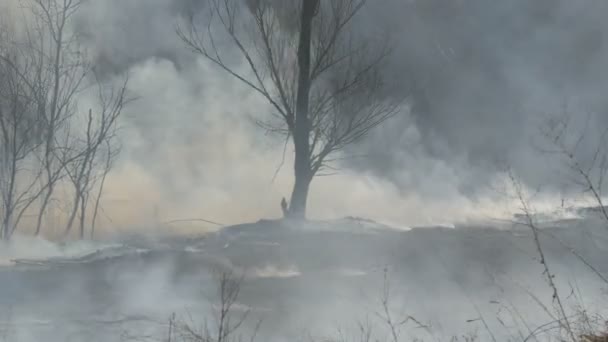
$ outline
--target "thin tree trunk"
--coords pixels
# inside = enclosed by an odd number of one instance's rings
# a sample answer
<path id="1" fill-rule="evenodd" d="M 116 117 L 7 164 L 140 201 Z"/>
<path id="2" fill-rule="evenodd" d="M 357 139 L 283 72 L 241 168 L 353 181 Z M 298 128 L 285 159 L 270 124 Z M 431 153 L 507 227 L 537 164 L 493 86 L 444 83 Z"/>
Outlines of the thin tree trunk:
<path id="1" fill-rule="evenodd" d="M 86 199 L 84 195 L 82 195 L 80 199 L 80 224 L 79 222 L 80 228 L 80 240 L 84 239 L 85 224 L 86 214 Z"/>
<path id="2" fill-rule="evenodd" d="M 295 159 L 294 168 L 295 180 L 290 203 L 289 216 L 292 218 L 304 219 L 306 215 L 306 205 L 310 182 L 312 178 L 312 172 L 310 160 L 310 137 L 309 106 L 309 96 L 311 84 L 310 72 L 311 56 L 311 40 L 312 22 L 320 0 L 302 0 L 301 26 L 300 31 L 298 51 L 298 63 L 299 69 L 297 98 L 295 120 L 295 127 L 293 136 L 295 151 Z"/>
<path id="3" fill-rule="evenodd" d="M 81 204 L 84 197 L 84 186 L 83 179 L 86 165 L 87 165 L 90 154 L 86 153 L 82 166 L 78 172 L 77 178 L 74 184 L 75 190 L 74 200 L 72 208 L 65 231 L 65 235 L 69 234 L 73 226 L 74 220 L 75 220 L 78 209 Z"/>
<path id="4" fill-rule="evenodd" d="M 84 192 L 88 183 L 85 177 L 87 177 L 87 167 L 89 167 L 89 162 L 95 156 L 91 154 L 95 151 L 91 149 L 91 133 L 92 115 L 92 111 L 89 109 L 89 118 L 87 126 L 87 149 L 81 165 L 77 170 L 73 180 L 75 191 L 75 196 L 71 213 L 68 222 L 66 226 L 65 235 L 69 234 L 72 228 L 75 217 L 79 207 L 81 205 L 85 195 Z M 84 211 L 84 205 L 82 205 L 83 209 Z M 81 236 L 83 233 L 81 230 Z"/>
<path id="5" fill-rule="evenodd" d="M 93 210 L 91 227 L 90 238 L 93 239 L 94 237 L 96 225 L 97 218 L 101 199 L 104 185 L 106 176 L 105 172 L 102 178 L 100 188 L 98 193 L 96 197 L 95 204 Z"/>
<path id="6" fill-rule="evenodd" d="M 9 203 L 9 200 L 5 206 L 5 211 L 3 221 L 3 231 L 2 238 L 7 241 L 10 240 L 13 231 L 14 231 L 11 226 L 12 224 L 12 215 L 14 210 L 12 204 L 12 198 Z M 12 197 L 10 194 L 8 198 Z"/>
<path id="7" fill-rule="evenodd" d="M 58 36 L 54 39 L 55 47 L 55 53 L 53 57 L 53 84 L 50 108 L 50 114 L 45 151 L 45 165 L 47 173 L 48 189 L 38 215 L 35 235 L 40 235 L 42 220 L 49 202 L 53 194 L 56 180 L 55 175 L 52 171 L 54 140 L 57 127 L 56 126 L 58 115 L 58 102 L 61 84 L 61 69 L 62 49 L 64 29 L 66 18 L 66 14 L 63 10 L 61 21 L 58 30 Z"/>
<path id="8" fill-rule="evenodd" d="M 6 241 L 10 240 L 10 234 L 11 230 L 10 226 L 11 222 L 11 210 L 10 206 L 6 208 L 6 212 L 3 221 L 3 230 L 2 239 Z"/>
<path id="9" fill-rule="evenodd" d="M 14 227 L 17 227 L 27 209 L 33 204 L 43 191 L 42 189 L 38 192 L 27 201 L 25 205 L 22 206 L 19 211 L 15 216 L 13 224 Z"/>
<path id="10" fill-rule="evenodd" d="M 3 224 L 4 233 L 3 234 L 3 240 L 9 241 L 15 229 L 12 226 L 12 219 L 15 203 L 13 203 L 15 200 L 16 174 L 17 172 L 17 163 L 15 149 L 15 137 L 13 137 L 13 141 L 11 167 L 10 172 L 11 172 L 8 189 L 8 192 L 6 200 L 4 217 Z"/>
<path id="11" fill-rule="evenodd" d="M 13 180 L 14 176 L 12 174 L 11 181 L 9 187 L 9 192 L 7 198 L 5 202 L 5 209 L 3 221 L 3 231 L 2 238 L 7 241 L 10 240 L 11 235 L 12 231 L 11 224 L 13 209 L 12 204 L 13 206 Z"/>
<path id="12" fill-rule="evenodd" d="M 106 160 L 106 163 L 99 188 L 99 192 L 97 194 L 94 207 L 93 212 L 91 227 L 91 232 L 90 236 L 92 240 L 94 237 L 98 212 L 103 191 L 105 185 L 105 181 L 108 173 L 110 169 L 111 161 L 111 153 L 112 152 L 108 151 L 108 156 Z"/>
<path id="13" fill-rule="evenodd" d="M 76 190 L 75 195 L 74 202 L 66 227 L 65 231 L 65 235 L 69 234 L 73 226 L 73 223 L 75 219 L 78 209 L 80 201 L 81 195 L 79 190 Z"/>
<path id="14" fill-rule="evenodd" d="M 42 225 L 42 221 L 47 207 L 49 203 L 54 190 L 54 181 L 50 181 L 47 185 L 47 190 L 42 203 L 41 204 L 38 215 L 37 219 L 37 223 L 35 232 L 35 236 L 38 236 L 40 234 Z"/>
<path id="15" fill-rule="evenodd" d="M 85 160 L 82 167 L 79 172 L 76 182 L 74 183 L 75 189 L 74 199 L 72 209 L 66 226 L 65 233 L 66 237 L 69 234 L 73 226 L 74 221 L 83 197 L 84 197 L 82 186 L 82 175 L 84 171 L 84 168 L 88 160 Z M 88 153 L 84 158 L 88 159 Z"/>

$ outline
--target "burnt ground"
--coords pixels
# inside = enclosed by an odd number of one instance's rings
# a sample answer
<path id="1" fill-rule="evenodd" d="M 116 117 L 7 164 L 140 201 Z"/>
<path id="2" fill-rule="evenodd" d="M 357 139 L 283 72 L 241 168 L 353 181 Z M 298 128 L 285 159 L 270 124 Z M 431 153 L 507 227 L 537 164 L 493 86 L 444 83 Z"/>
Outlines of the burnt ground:
<path id="1" fill-rule="evenodd" d="M 58 341 L 67 339 L 108 341 L 144 333 L 161 334 L 171 313 L 191 315 L 201 321 L 214 299 L 217 282 L 214 274 L 220 270 L 245 271 L 239 302 L 264 319 L 263 333 L 273 337 L 295 336 L 306 331 L 323 332 L 342 324 L 347 325 L 378 310 L 385 270 L 390 278 L 393 309 L 428 323 L 439 336 L 480 329 L 473 321 L 481 315 L 487 316 L 488 324 L 498 327 L 504 307 L 516 307 L 533 322 L 547 320 L 533 297 L 551 304 L 550 292 L 544 281 L 530 231 L 523 229 L 496 229 L 487 227 L 421 228 L 403 231 L 370 222 L 351 219 L 327 223 L 292 224 L 280 221 L 266 221 L 223 228 L 217 233 L 196 237 L 128 238 L 121 249 L 94 251 L 80 258 L 36 260 L 21 260 L 16 265 L 0 269 L 0 303 L 15 340 L 32 341 L 42 336 Z M 565 294 L 580 293 L 578 301 L 599 302 L 604 285 L 572 254 L 573 250 L 603 273 L 608 274 L 607 234 L 593 222 L 581 220 L 556 223 L 543 228 L 542 244 L 553 271 Z"/>

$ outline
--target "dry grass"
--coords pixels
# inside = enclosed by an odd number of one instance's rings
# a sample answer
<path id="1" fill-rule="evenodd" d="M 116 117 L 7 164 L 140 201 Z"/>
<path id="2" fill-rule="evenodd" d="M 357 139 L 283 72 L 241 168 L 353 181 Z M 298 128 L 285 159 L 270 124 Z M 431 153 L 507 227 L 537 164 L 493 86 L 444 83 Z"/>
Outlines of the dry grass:
<path id="1" fill-rule="evenodd" d="M 581 338 L 581 342 L 608 342 L 608 333 L 602 333 L 604 334 L 596 335 L 582 335 Z"/>

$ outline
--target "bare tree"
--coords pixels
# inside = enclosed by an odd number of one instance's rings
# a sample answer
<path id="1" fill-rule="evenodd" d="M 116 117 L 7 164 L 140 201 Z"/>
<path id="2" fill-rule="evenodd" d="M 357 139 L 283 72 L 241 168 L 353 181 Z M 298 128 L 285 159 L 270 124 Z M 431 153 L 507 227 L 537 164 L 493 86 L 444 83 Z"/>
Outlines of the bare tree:
<path id="1" fill-rule="evenodd" d="M 391 286 L 389 276 L 388 267 L 385 267 L 383 271 L 383 285 L 381 298 L 381 311 L 376 312 L 375 314 L 382 324 L 382 325 L 386 327 L 389 333 L 390 337 L 389 341 L 394 342 L 398 342 L 402 340 L 401 335 L 401 331 L 404 326 L 409 323 L 414 323 L 418 328 L 422 328 L 426 331 L 430 333 L 428 325 L 421 322 L 411 315 L 406 315 L 403 317 L 395 317 L 391 312 Z"/>
<path id="2" fill-rule="evenodd" d="M 212 303 L 213 315 L 213 324 L 204 323 L 201 328 L 196 328 L 193 323 L 182 323 L 175 326 L 171 323 L 170 327 L 177 330 L 180 334 L 183 340 L 198 342 L 229 342 L 242 340 L 239 334 L 247 320 L 251 311 L 249 309 L 241 310 L 237 308 L 237 301 L 239 297 L 244 276 L 233 273 L 233 271 L 218 271 L 217 303 Z M 254 327 L 248 339 L 252 342 L 255 340 L 261 324 L 260 319 Z M 171 334 L 168 339 L 171 340 Z"/>
<path id="3" fill-rule="evenodd" d="M 514 189 L 514 194 L 520 205 L 520 209 L 523 216 L 523 221 L 518 223 L 529 228 L 532 233 L 535 248 L 539 258 L 538 260 L 543 268 L 543 275 L 552 292 L 552 301 L 555 305 L 557 316 L 556 320 L 559 326 L 565 333 L 568 339 L 573 342 L 577 341 L 570 317 L 566 312 L 563 300 L 559 293 L 557 285 L 555 281 L 555 275 L 549 265 L 541 240 L 541 232 L 534 218 L 534 211 L 530 204 L 528 197 L 523 186 L 519 180 L 510 171 L 509 175 L 510 181 Z"/>
<path id="4" fill-rule="evenodd" d="M 112 144 L 112 139 L 105 139 L 105 160 L 101 168 L 100 174 L 98 178 L 100 179 L 94 204 L 91 222 L 90 238 L 93 239 L 95 235 L 96 224 L 101 202 L 102 196 L 104 190 L 106 178 L 113 166 L 114 161 L 120 151 L 120 147 Z"/>
<path id="5" fill-rule="evenodd" d="M 43 171 L 43 183 L 44 191 L 38 212 L 35 234 L 41 233 L 42 222 L 57 185 L 64 175 L 64 169 L 67 157 L 71 152 L 68 148 L 70 144 L 68 131 L 70 119 L 76 111 L 76 97 L 84 88 L 84 80 L 90 70 L 90 66 L 75 34 L 71 33 L 69 25 L 73 16 L 80 8 L 83 0 L 23 0 L 23 4 L 31 23 L 25 27 L 27 45 L 36 62 L 35 67 L 36 77 L 30 85 L 30 91 L 34 94 L 39 115 L 44 124 L 42 132 L 43 146 L 40 152 Z"/>
<path id="6" fill-rule="evenodd" d="M 543 128 L 542 133 L 546 140 L 550 143 L 550 148 L 543 150 L 556 155 L 563 161 L 569 172 L 571 182 L 581 188 L 585 194 L 589 194 L 597 206 L 597 210 L 602 218 L 608 223 L 608 208 L 604 202 L 604 192 L 606 185 L 605 181 L 608 174 L 608 127 L 594 127 L 598 131 L 593 131 L 590 123 L 593 118 L 592 114 L 587 115 L 581 128 L 573 124 L 571 114 L 567 110 L 562 114 L 551 118 Z"/>
<path id="7" fill-rule="evenodd" d="M 565 105 L 563 112 L 551 115 L 541 126 L 542 144 L 540 148 L 541 153 L 555 156 L 563 167 L 559 168 L 560 174 L 566 177 L 566 184 L 581 190 L 585 200 L 589 200 L 593 203 L 591 208 L 608 227 L 608 208 L 605 203 L 605 180 L 608 173 L 608 127 L 601 125 L 600 114 L 577 112 L 575 116 Z M 536 333 L 549 330 L 548 326 L 553 324 L 567 335 L 560 340 L 585 341 L 598 341 L 607 340 L 608 336 L 604 330 L 591 322 L 585 309 L 578 314 L 567 316 L 552 273 L 549 268 L 541 242 L 541 238 L 545 236 L 557 242 L 574 256 L 604 283 L 608 282 L 606 275 L 580 252 L 568 245 L 548 229 L 541 229 L 537 226 L 532 208 L 524 193 L 523 186 L 520 181 L 510 174 L 517 199 L 520 203 L 524 221 L 522 224 L 530 228 L 532 232 L 535 246 L 539 256 L 539 260 L 544 269 L 543 273 L 553 293 L 552 297 L 556 308 L 556 315 L 553 321 L 534 330 L 524 341 L 534 338 Z M 597 235 L 593 232 L 589 232 L 595 242 Z M 575 334 L 575 327 L 580 330 L 580 334 Z M 562 208 L 565 200 L 562 199 Z"/>
<path id="8" fill-rule="evenodd" d="M 8 180 L 5 184 L 6 194 L 3 204 L 10 215 L 3 215 L 7 233 L 16 228 L 15 222 L 34 201 L 40 200 L 35 231 L 36 236 L 41 232 L 44 217 L 57 185 L 67 178 L 75 189 L 74 204 L 69 216 L 66 233 L 71 229 L 79 209 L 80 235 L 83 237 L 90 191 L 96 188 L 93 222 L 97 219 L 101 196 L 107 175 L 119 150 L 116 144 L 117 119 L 127 101 L 125 97 L 128 77 L 118 87 L 110 87 L 100 82 L 78 41 L 78 36 L 71 31 L 70 22 L 81 6 L 83 0 L 22 0 L 19 14 L 24 18 L 19 37 L 13 37 L 10 42 L 17 53 L 1 52 L 0 59 L 3 75 L 3 101 L 2 115 L 4 162 L 12 159 L 14 163 L 3 162 L 3 167 Z M 87 76 L 94 75 L 98 87 L 99 111 L 90 111 L 81 118 L 77 107 L 78 95 L 87 88 Z M 25 162 L 29 163 L 30 176 L 37 182 L 25 183 L 15 181 Z M 14 195 L 20 185 L 27 190 L 21 197 Z M 11 213 L 19 207 L 17 217 Z"/>
<path id="9" fill-rule="evenodd" d="M 295 179 L 288 212 L 289 217 L 304 218 L 310 184 L 315 175 L 333 161 L 330 156 L 362 138 L 373 128 L 398 113 L 402 100 L 384 96 L 385 84 L 380 68 L 390 52 L 385 36 L 368 39 L 353 31 L 352 22 L 368 0 L 338 0 L 326 1 L 314 0 L 282 1 L 260 0 L 247 2 L 246 14 L 239 0 L 209 0 L 208 17 L 200 21 L 191 13 L 186 24 L 177 28 L 178 35 L 188 47 L 255 91 L 268 101 L 274 112 L 272 120 L 257 122 L 271 132 L 283 134 L 293 141 L 295 152 L 294 174 Z M 248 72 L 239 72 L 239 64 L 233 64 L 227 50 L 222 49 L 220 43 L 222 32 L 245 61 Z M 217 23 L 223 32 L 216 31 Z"/>
<path id="10" fill-rule="evenodd" d="M 98 180 L 102 180 L 95 204 L 94 219 L 99 206 L 99 200 L 105 182 L 105 178 L 112 165 L 112 161 L 116 155 L 117 151 L 115 144 L 118 120 L 127 101 L 126 95 L 128 80 L 126 77 L 119 87 L 108 87 L 98 81 L 98 97 L 100 105 L 99 111 L 89 110 L 85 120 L 87 125 L 79 141 L 79 145 L 75 148 L 78 158 L 73 158 L 66 166 L 66 171 L 74 189 L 74 198 L 65 231 L 66 235 L 71 231 L 77 213 L 79 213 L 79 237 L 84 239 L 87 209 L 91 193 Z M 108 151 L 103 151 L 104 146 Z"/>
<path id="11" fill-rule="evenodd" d="M 34 152 L 40 144 L 38 137 L 40 127 L 35 106 L 35 102 L 27 88 L 26 70 L 30 67 L 29 60 L 21 58 L 21 51 L 16 44 L 11 28 L 3 24 L 0 28 L 0 191 L 2 206 L 2 239 L 7 240 L 12 236 L 24 212 L 37 197 L 36 184 L 40 174 L 32 168 Z"/>

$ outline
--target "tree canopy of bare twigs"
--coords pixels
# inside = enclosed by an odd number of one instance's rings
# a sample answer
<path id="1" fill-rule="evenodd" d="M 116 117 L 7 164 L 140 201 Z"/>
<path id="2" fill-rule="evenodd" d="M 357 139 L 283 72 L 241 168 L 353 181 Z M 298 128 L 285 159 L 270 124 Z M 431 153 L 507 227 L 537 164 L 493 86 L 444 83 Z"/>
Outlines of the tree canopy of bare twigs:
<path id="1" fill-rule="evenodd" d="M 553 273 L 546 256 L 541 240 L 541 232 L 534 218 L 534 211 L 529 202 L 528 197 L 522 184 L 512 173 L 509 173 L 510 180 L 514 189 L 514 194 L 520 205 L 520 209 L 524 217 L 520 224 L 527 227 L 531 230 L 534 242 L 535 249 L 538 254 L 538 260 L 543 269 L 543 276 L 552 292 L 552 303 L 554 304 L 557 315 L 556 320 L 561 330 L 563 331 L 570 341 L 575 342 L 577 341 L 576 335 L 572 326 L 569 315 L 566 312 L 565 306 L 555 281 L 555 274 Z"/>
<path id="2" fill-rule="evenodd" d="M 243 275 L 238 275 L 232 271 L 217 271 L 217 297 L 212 299 L 211 304 L 213 313 L 212 322 L 205 322 L 201 327 L 197 327 L 194 322 L 182 322 L 174 325 L 170 323 L 169 340 L 173 340 L 172 332 L 174 329 L 177 336 L 184 340 L 198 342 L 225 342 L 242 341 L 243 336 L 240 331 L 249 317 L 250 309 L 240 310 L 237 307 L 243 281 Z M 255 340 L 261 324 L 261 319 L 255 325 L 250 333 L 248 340 L 252 342 Z"/>
<path id="3" fill-rule="evenodd" d="M 2 238 L 6 240 L 10 238 L 15 230 L 24 212 L 35 199 L 33 192 L 40 174 L 33 167 L 31 157 L 41 143 L 38 135 L 41 129 L 34 95 L 29 91 L 28 84 L 31 80 L 24 71 L 31 66 L 30 61 L 22 58 L 21 52 L 14 43 L 14 29 L 5 21 L 0 23 L 0 191 L 2 207 Z"/>
<path id="4" fill-rule="evenodd" d="M 294 173 L 295 181 L 287 214 L 299 218 L 305 218 L 308 193 L 311 179 L 332 162 L 332 155 L 364 137 L 371 130 L 399 112 L 403 100 L 384 97 L 386 84 L 380 69 L 390 52 L 386 36 L 370 39 L 353 32 L 352 23 L 365 5 L 367 0 L 312 0 L 276 1 L 264 0 L 248 1 L 245 7 L 240 0 L 209 0 L 205 17 L 200 18 L 192 13 L 186 24 L 178 26 L 178 35 L 189 48 L 266 99 L 273 111 L 273 118 L 257 123 L 270 132 L 282 134 L 293 141 L 295 153 Z M 248 71 L 240 72 L 240 63 L 234 63 L 230 53 L 236 50 L 244 62 Z M 232 48 L 225 48 L 227 40 Z"/>
<path id="5" fill-rule="evenodd" d="M 28 8 L 32 18 L 32 24 L 26 27 L 27 37 L 30 53 L 35 56 L 38 61 L 37 67 L 41 76 L 37 80 L 35 86 L 39 88 L 38 105 L 42 119 L 45 124 L 42 134 L 44 141 L 40 159 L 44 170 L 44 179 L 45 189 L 39 209 L 35 234 L 40 234 L 44 216 L 57 184 L 63 176 L 64 167 L 71 153 L 69 148 L 70 138 L 68 133 L 70 120 L 76 113 L 76 96 L 83 90 L 85 78 L 90 70 L 90 65 L 78 41 L 78 37 L 70 32 L 68 26 L 71 19 L 78 10 L 82 4 L 82 0 L 68 0 L 64 1 L 48 0 L 34 0 L 27 3 Z"/>
<path id="6" fill-rule="evenodd" d="M 559 165 L 556 171 L 565 178 L 566 189 L 572 190 L 571 186 L 582 193 L 584 201 L 590 201 L 592 210 L 604 222 L 604 226 L 608 228 L 608 208 L 605 203 L 606 177 L 608 173 L 608 127 L 601 124 L 603 114 L 577 110 L 573 111 L 565 104 L 561 113 L 552 113 L 540 127 L 541 139 L 540 153 L 557 158 Z M 602 319 L 599 327 L 586 310 L 579 308 L 579 313 L 567 315 L 564 302 L 565 297 L 559 293 L 554 274 L 548 263 L 543 244 L 545 237 L 557 242 L 566 249 L 604 284 L 608 283 L 607 277 L 599 265 L 595 265 L 580 252 L 568 245 L 551 232 L 551 229 L 541 229 L 536 221 L 534 210 L 523 184 L 510 172 L 509 177 L 513 186 L 516 199 L 519 203 L 523 221 L 518 223 L 530 228 L 538 256 L 538 260 L 543 268 L 543 274 L 552 292 L 552 302 L 555 308 L 555 314 L 538 299 L 533 299 L 552 317 L 552 321 L 531 331 L 524 341 L 537 339 L 537 334 L 554 329 L 558 331 L 560 341 L 603 341 L 608 339 Z M 565 201 L 562 197 L 562 208 Z M 577 195 L 568 191 L 572 195 Z"/>
<path id="7" fill-rule="evenodd" d="M 591 123 L 594 116 L 590 113 L 586 114 L 583 126 L 574 124 L 570 113 L 566 113 L 551 118 L 541 132 L 550 145 L 544 152 L 556 155 L 562 160 L 568 171 L 568 179 L 582 190 L 584 194 L 590 195 L 602 219 L 606 221 L 608 228 L 608 208 L 605 203 L 604 194 L 608 172 L 608 127 L 591 127 Z"/>
<path id="8" fill-rule="evenodd" d="M 61 184 L 71 184 L 74 189 L 74 196 L 65 231 L 69 232 L 79 212 L 80 236 L 84 238 L 84 229 L 89 199 L 94 202 L 91 226 L 93 232 L 106 176 L 112 166 L 119 149 L 116 143 L 117 121 L 126 102 L 127 77 L 117 86 L 105 84 L 98 78 L 84 48 L 71 27 L 72 20 L 82 5 L 82 0 L 21 0 L 19 10 L 6 18 L 21 17 L 25 18 L 18 25 L 3 17 L 0 26 L 0 136 L 2 152 L 0 183 L 2 190 L 2 238 L 9 239 L 27 208 L 34 207 L 37 211 L 34 233 L 38 235 L 42 231 L 43 221 L 56 189 Z M 77 106 L 84 91 L 91 89 L 91 85 L 97 86 L 98 109 L 84 111 Z M 94 198 L 89 197 L 94 190 Z"/>
<path id="9" fill-rule="evenodd" d="M 99 202 L 99 197 L 104 185 L 105 177 L 111 166 L 112 161 L 120 150 L 113 143 L 116 137 L 117 128 L 117 122 L 127 101 L 126 94 L 128 78 L 126 78 L 119 88 L 105 87 L 98 82 L 98 98 L 100 102 L 100 108 L 96 114 L 90 108 L 85 120 L 87 126 L 81 137 L 77 138 L 75 150 L 79 158 L 72 158 L 70 163 L 66 164 L 66 173 L 74 188 L 74 196 L 72 208 L 66 226 L 66 234 L 71 231 L 77 213 L 79 212 L 79 237 L 84 239 L 87 209 L 91 193 L 98 180 L 102 180 L 95 204 L 91 226 L 91 234 L 95 233 L 94 228 Z"/>

